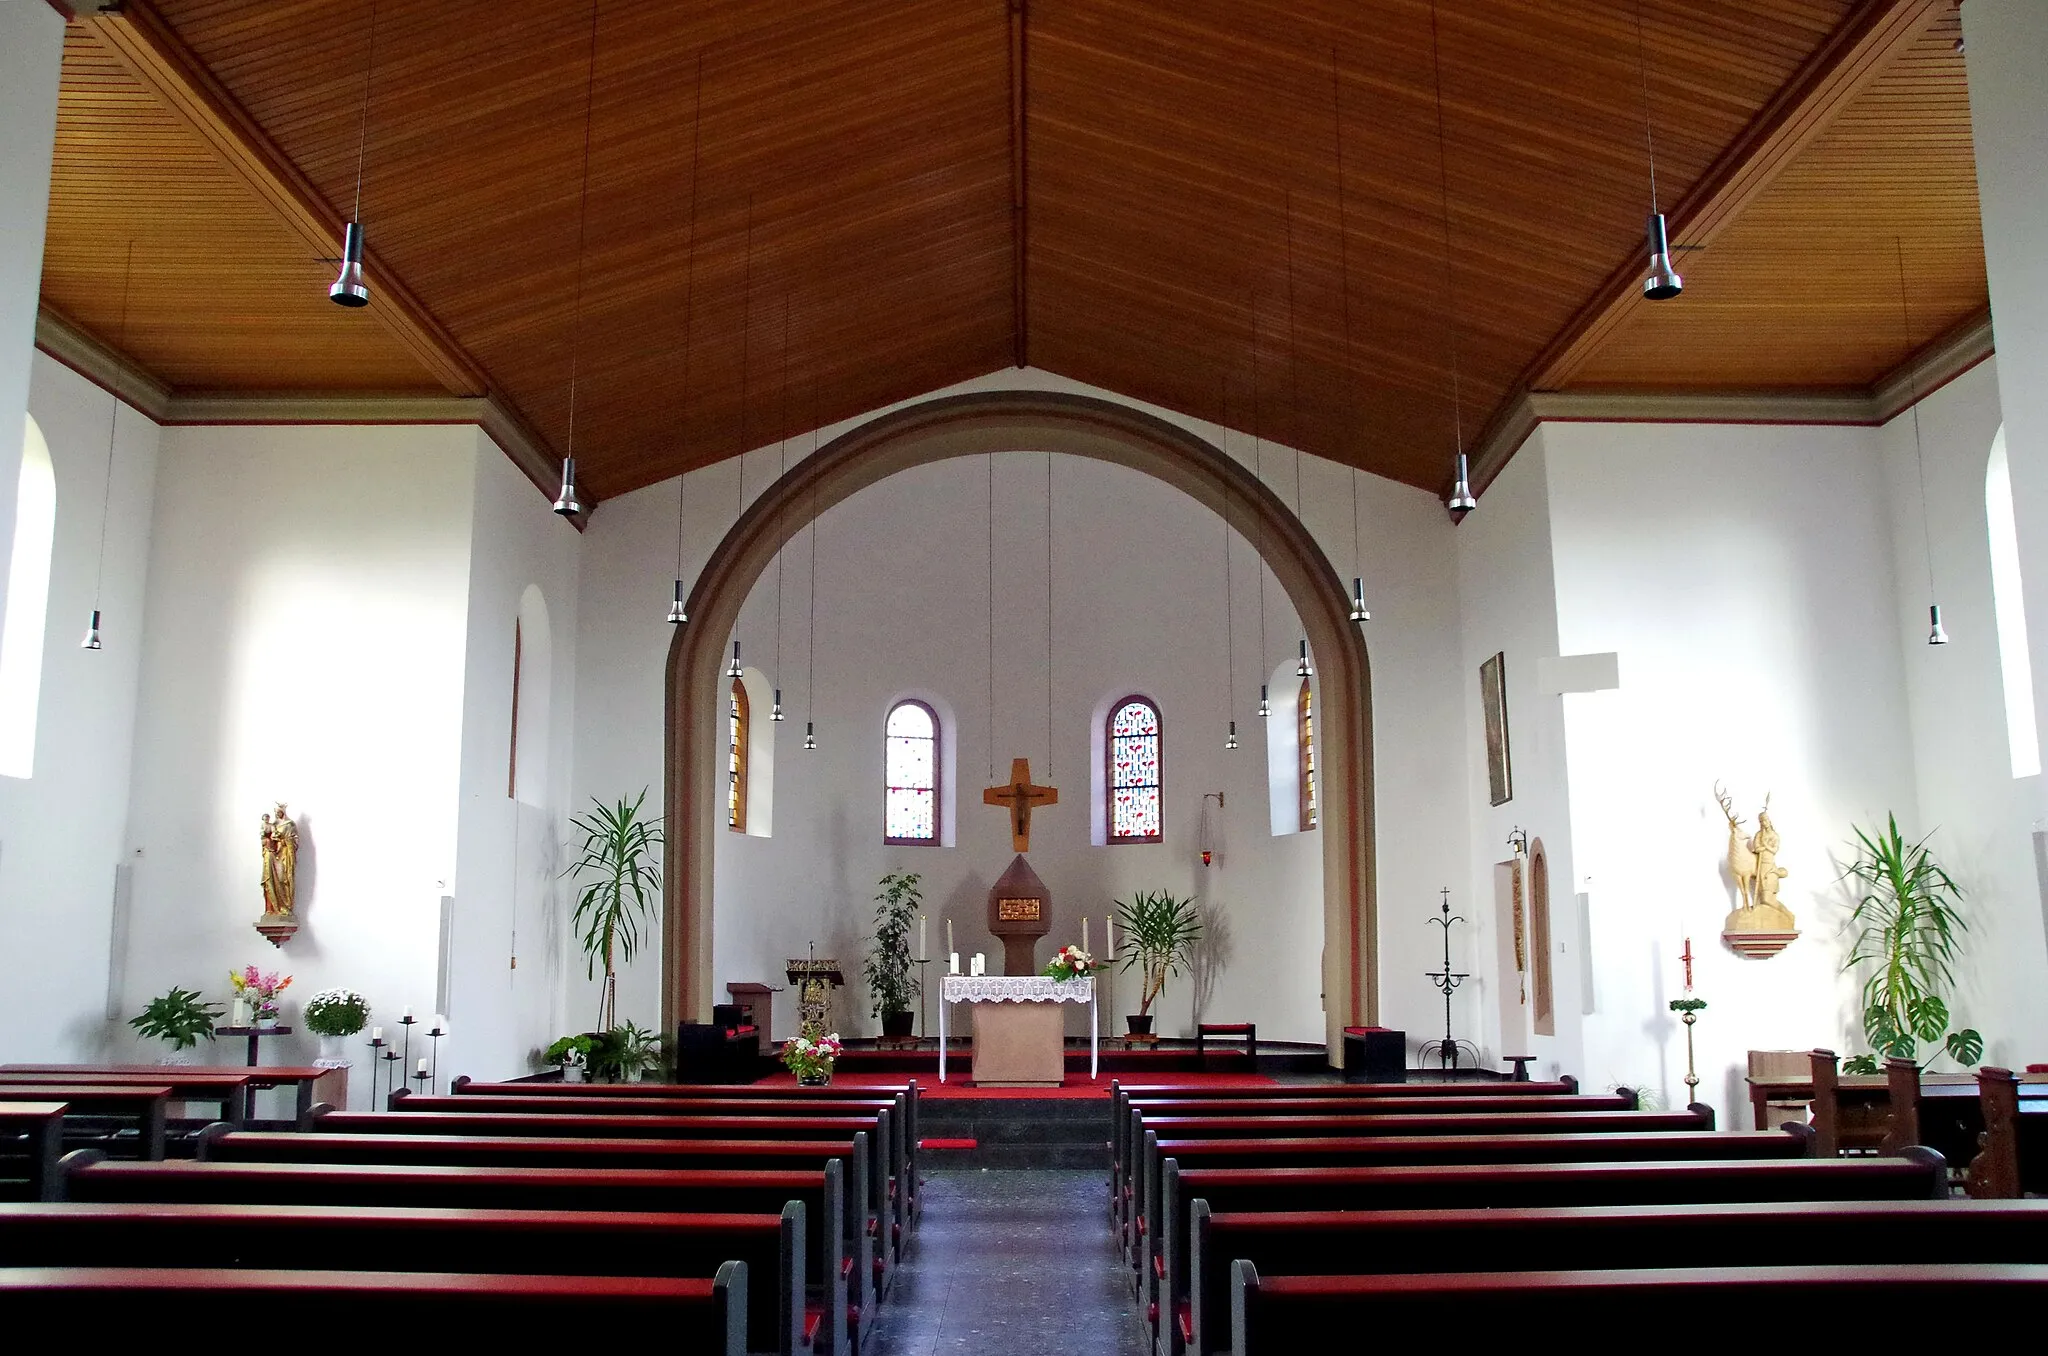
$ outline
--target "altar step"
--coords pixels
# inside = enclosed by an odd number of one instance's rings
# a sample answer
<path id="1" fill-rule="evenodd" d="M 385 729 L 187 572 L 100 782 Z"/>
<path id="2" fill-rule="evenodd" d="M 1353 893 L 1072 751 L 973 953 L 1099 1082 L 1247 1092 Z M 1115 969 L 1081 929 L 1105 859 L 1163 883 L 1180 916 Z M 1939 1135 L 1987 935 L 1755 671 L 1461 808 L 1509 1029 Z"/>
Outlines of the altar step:
<path id="1" fill-rule="evenodd" d="M 1109 1102 L 1107 1098 L 1002 1098 L 920 1099 L 921 1164 L 928 1169 L 1108 1169 Z"/>

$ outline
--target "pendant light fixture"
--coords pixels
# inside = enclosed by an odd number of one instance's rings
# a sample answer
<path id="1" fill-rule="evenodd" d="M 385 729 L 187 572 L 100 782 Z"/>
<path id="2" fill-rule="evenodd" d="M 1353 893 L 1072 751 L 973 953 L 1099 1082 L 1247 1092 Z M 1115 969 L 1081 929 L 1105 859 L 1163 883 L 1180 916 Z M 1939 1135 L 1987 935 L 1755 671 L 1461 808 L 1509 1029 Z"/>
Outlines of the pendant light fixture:
<path id="1" fill-rule="evenodd" d="M 337 304 L 351 308 L 358 308 L 368 305 L 369 295 L 363 272 L 364 235 L 361 223 L 361 197 L 367 141 L 367 128 L 373 80 L 377 7 L 373 0 L 369 9 L 369 30 L 366 56 L 365 85 L 359 124 L 359 151 L 353 210 L 345 228 L 343 254 L 337 279 L 330 285 L 328 296 Z"/>
<path id="2" fill-rule="evenodd" d="M 1270 718 L 1271 710 L 1267 683 L 1262 683 L 1260 689 L 1261 695 L 1257 713 L 1261 719 Z"/>
<path id="3" fill-rule="evenodd" d="M 581 341 L 581 313 L 586 255 L 587 209 L 594 110 L 594 82 L 599 13 L 596 0 L 592 0 L 590 38 L 586 82 L 586 121 L 579 196 L 577 262 L 572 321 L 567 447 L 563 463 L 561 488 L 553 507 L 553 512 L 565 517 L 574 517 L 582 512 L 575 484 L 575 441 Z"/>
<path id="4" fill-rule="evenodd" d="M 691 205 L 687 253 L 684 340 L 682 360 L 682 419 L 687 424 L 690 387 L 690 360 L 694 320 L 695 237 L 697 222 L 699 150 L 701 137 L 701 106 L 703 57 L 700 51 L 696 66 L 690 187 Z M 677 552 L 672 601 L 666 620 L 671 625 L 687 624 L 688 619 L 685 602 L 684 553 L 685 498 L 687 477 L 685 473 L 678 476 Z"/>
<path id="5" fill-rule="evenodd" d="M 1230 499 L 1227 481 L 1224 490 L 1224 510 L 1222 518 L 1225 569 L 1224 610 L 1226 626 L 1226 698 L 1227 732 L 1224 749 L 1233 750 L 1239 747 L 1234 716 L 1235 705 L 1234 684 L 1234 600 L 1232 561 L 1234 553 L 1229 515 Z M 1222 428 L 1227 452 L 1229 432 L 1228 413 L 1228 383 L 1226 378 Z"/>
<path id="6" fill-rule="evenodd" d="M 1333 42 L 1330 59 L 1332 90 L 1332 136 L 1334 155 L 1336 196 L 1339 209 L 1338 218 L 1344 330 L 1347 358 L 1355 372 L 1356 356 L 1351 320 L 1348 261 L 1348 213 L 1344 164 L 1342 92 L 1337 49 Z M 1359 562 L 1358 470 L 1354 465 L 1350 470 L 1354 577 L 1349 621 L 1368 622 L 1371 615 L 1365 604 Z"/>
<path id="7" fill-rule="evenodd" d="M 736 458 L 736 487 L 735 524 L 743 516 L 746 508 L 745 481 L 746 455 L 748 446 L 751 349 L 751 305 L 753 196 L 749 194 L 746 207 L 742 312 L 742 396 L 739 418 L 738 452 Z M 733 626 L 733 645 L 734 657 L 728 676 L 738 680 L 742 675 L 739 657 L 740 642 L 738 631 L 744 612 L 744 599 L 740 611 L 735 616 Z"/>
<path id="8" fill-rule="evenodd" d="M 770 717 L 771 722 L 780 723 L 785 719 L 779 683 L 782 672 L 783 607 L 785 550 L 778 545 L 776 560 L 776 601 L 774 674 L 778 685 L 774 688 Z M 788 304 L 785 296 L 781 348 L 778 399 L 778 482 L 786 473 L 786 459 Z M 781 509 L 777 509 L 777 536 L 780 540 Z"/>
<path id="9" fill-rule="evenodd" d="M 103 584 L 107 530 L 110 513 L 111 488 L 114 471 L 118 418 L 121 402 L 120 378 L 122 369 L 116 366 L 110 412 L 108 449 L 106 458 L 99 545 L 92 605 L 88 627 L 79 648 L 97 652 L 103 648 L 101 632 L 101 595 Z M 131 238 L 127 251 L 117 345 L 124 349 L 132 282 L 133 242 Z"/>
<path id="10" fill-rule="evenodd" d="M 1240 747 L 1234 718 L 1228 722 L 1228 732 L 1224 746 L 1226 750 L 1235 750 Z"/>
<path id="11" fill-rule="evenodd" d="M 736 639 L 732 643 L 732 657 L 726 674 L 728 678 L 739 679 L 744 676 L 741 661 L 741 643 Z"/>
<path id="12" fill-rule="evenodd" d="M 1659 206 L 1655 166 L 1654 137 L 1641 0 L 1636 1 L 1635 16 L 1651 202 L 1647 225 L 1648 270 L 1643 283 L 1643 296 L 1650 300 L 1664 300 L 1677 297 L 1682 291 L 1683 281 L 1672 265 L 1665 218 Z"/>
<path id="13" fill-rule="evenodd" d="M 1256 714 L 1261 719 L 1270 717 L 1266 663 L 1268 655 L 1266 617 L 1266 585 L 1268 569 L 1263 553 L 1264 538 L 1262 518 L 1258 540 L 1259 642 L 1257 657 L 1258 670 L 1261 676 L 1260 699 Z M 1254 474 L 1261 488 L 1265 488 L 1263 469 L 1262 407 L 1256 311 L 1257 303 L 1255 294 L 1251 304 L 1252 333 Z"/>
<path id="14" fill-rule="evenodd" d="M 1927 640 L 1928 646 L 1943 646 L 1949 643 L 1949 637 L 1943 625 L 1940 604 L 1934 600 L 1935 586 L 1924 468 L 1924 454 L 1918 406 L 1917 376 L 1918 372 L 1917 355 L 1914 351 L 1901 238 L 1895 236 L 1895 255 L 1899 285 L 1902 333 L 1906 348 L 1906 369 L 1915 443 L 1916 471 L 1919 483 L 1924 553 L 1928 584 L 1930 629 Z"/>
<path id="15" fill-rule="evenodd" d="M 1310 677 L 1313 671 L 1310 664 L 1308 653 L 1308 642 L 1304 637 L 1299 643 L 1299 656 L 1296 671 L 1296 677 L 1306 678 Z"/>
<path id="16" fill-rule="evenodd" d="M 818 747 L 811 715 L 815 702 L 815 621 L 817 594 L 817 536 L 819 528 L 815 495 L 808 528 L 809 539 L 809 586 L 807 596 L 806 656 L 807 664 L 806 696 L 807 716 L 803 749 L 814 750 Z M 811 456 L 815 458 L 818 440 L 816 386 L 814 378 L 810 385 Z"/>
<path id="17" fill-rule="evenodd" d="M 1459 351 L 1459 332 L 1452 279 L 1451 228 L 1448 192 L 1447 145 L 1444 117 L 1438 12 L 1433 0 L 1430 11 L 1443 251 L 1443 304 L 1448 324 L 1448 341 L 1451 372 L 1451 390 L 1456 446 L 1455 481 L 1446 506 L 1456 518 L 1477 508 L 1477 501 L 1470 484 L 1468 459 L 1462 444 L 1462 410 Z"/>

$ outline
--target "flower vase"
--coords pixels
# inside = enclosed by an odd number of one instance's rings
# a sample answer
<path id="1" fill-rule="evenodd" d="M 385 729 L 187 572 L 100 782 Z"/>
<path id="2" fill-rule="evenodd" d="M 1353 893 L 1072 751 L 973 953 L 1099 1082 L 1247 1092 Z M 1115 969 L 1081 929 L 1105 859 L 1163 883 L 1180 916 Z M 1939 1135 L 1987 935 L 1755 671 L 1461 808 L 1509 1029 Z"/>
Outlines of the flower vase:
<path id="1" fill-rule="evenodd" d="M 799 1087 L 820 1087 L 829 1086 L 831 1079 L 831 1072 L 828 1068 L 799 1074 L 797 1080 Z"/>
<path id="2" fill-rule="evenodd" d="M 252 1024 L 252 1010 L 246 999 L 238 996 L 232 1002 L 228 1026 L 236 1028 L 246 1028 Z"/>
<path id="3" fill-rule="evenodd" d="M 325 1067 L 347 1067 L 352 1063 L 346 1052 L 347 1036 L 320 1035 L 319 1042 L 318 1065 Z"/>
<path id="4" fill-rule="evenodd" d="M 584 1068 L 579 1065 L 565 1063 L 562 1067 L 562 1082 L 567 1083 L 582 1083 L 586 1081 Z"/>
<path id="5" fill-rule="evenodd" d="M 260 1030 L 274 1030 L 278 1024 L 278 1018 L 275 1013 L 258 1015 L 255 1022 L 256 1028 Z"/>

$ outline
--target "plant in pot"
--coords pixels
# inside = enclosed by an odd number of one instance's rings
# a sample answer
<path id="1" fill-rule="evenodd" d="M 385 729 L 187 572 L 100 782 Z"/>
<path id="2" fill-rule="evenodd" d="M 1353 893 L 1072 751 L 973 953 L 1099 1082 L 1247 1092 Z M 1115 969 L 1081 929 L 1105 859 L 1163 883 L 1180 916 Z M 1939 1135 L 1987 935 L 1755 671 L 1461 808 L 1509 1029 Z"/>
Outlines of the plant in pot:
<path id="1" fill-rule="evenodd" d="M 168 1042 L 172 1053 L 162 1061 L 167 1064 L 184 1062 L 183 1052 L 195 1047 L 200 1040 L 213 1041 L 216 1024 L 223 1013 L 220 1005 L 204 1000 L 199 992 L 173 986 L 166 994 L 150 1000 L 141 1013 L 129 1020 L 128 1024 L 144 1037 Z"/>
<path id="2" fill-rule="evenodd" d="M 1977 1063 L 1983 1056 L 1983 1038 L 1974 1028 L 1953 1029 L 1948 1000 L 1953 990 L 1959 935 L 1968 928 L 1959 908 L 1963 892 L 1934 859 L 1925 840 L 1907 844 L 1892 815 L 1884 829 L 1872 834 L 1856 828 L 1855 856 L 1846 873 L 1863 892 L 1849 919 L 1857 934 L 1843 973 L 1874 965 L 1862 987 L 1862 1026 L 1872 1051 L 1844 1061 L 1844 1072 L 1877 1074 L 1881 1057 L 1918 1058 L 1920 1043 L 1934 1044 L 1965 1068 Z"/>
<path id="3" fill-rule="evenodd" d="M 576 860 L 562 873 L 582 880 L 572 917 L 587 963 L 586 976 L 596 978 L 601 963 L 603 975 L 597 1030 L 607 1033 L 616 1027 L 616 977 L 619 964 L 632 962 L 654 917 L 654 902 L 661 889 L 661 869 L 653 851 L 665 843 L 661 818 L 644 816 L 645 787 L 636 798 L 608 804 L 593 799 L 594 810 L 571 819 L 572 827 L 583 836 Z"/>
<path id="4" fill-rule="evenodd" d="M 873 1013 L 881 1018 L 884 1038 L 899 1039 L 910 1036 L 916 1017 L 911 1005 L 921 992 L 919 981 L 910 974 L 914 959 L 909 944 L 912 924 L 922 903 L 919 873 L 893 873 L 882 878 L 877 903 L 874 940 L 864 964 Z"/>
<path id="5" fill-rule="evenodd" d="M 542 1056 L 543 1065 L 560 1067 L 563 1082 L 583 1083 L 588 1060 L 593 1048 L 593 1038 L 587 1034 L 559 1037 L 547 1047 Z"/>
<path id="6" fill-rule="evenodd" d="M 660 1068 L 662 1061 L 661 1039 L 657 1032 L 639 1027 L 629 1019 L 620 1026 L 588 1036 L 589 1047 L 585 1053 L 586 1066 L 592 1081 L 610 1083 L 638 1082 L 646 1073 Z"/>
<path id="7" fill-rule="evenodd" d="M 1178 974 L 1191 963 L 1193 946 L 1200 940 L 1202 925 L 1194 897 L 1179 898 L 1164 890 L 1138 893 L 1128 901 L 1114 902 L 1123 935 L 1119 952 L 1123 957 L 1122 970 L 1137 969 L 1141 975 L 1141 998 L 1138 1014 L 1126 1016 L 1131 1035 L 1149 1035 L 1152 1031 L 1151 1005 L 1162 993 L 1169 978 Z"/>
<path id="8" fill-rule="evenodd" d="M 785 1042 L 781 1054 L 781 1060 L 796 1078 L 800 1086 L 824 1086 L 829 1084 L 836 1059 L 844 1051 L 839 1036 L 835 1033 L 813 1036 L 801 1034 Z"/>
<path id="9" fill-rule="evenodd" d="M 336 1062 L 345 1060 L 343 1042 L 362 1031 L 369 1019 L 370 1009 L 366 999 L 354 990 L 337 987 L 319 990 L 307 1000 L 303 1009 L 303 1024 L 321 1039 L 320 1058 Z"/>

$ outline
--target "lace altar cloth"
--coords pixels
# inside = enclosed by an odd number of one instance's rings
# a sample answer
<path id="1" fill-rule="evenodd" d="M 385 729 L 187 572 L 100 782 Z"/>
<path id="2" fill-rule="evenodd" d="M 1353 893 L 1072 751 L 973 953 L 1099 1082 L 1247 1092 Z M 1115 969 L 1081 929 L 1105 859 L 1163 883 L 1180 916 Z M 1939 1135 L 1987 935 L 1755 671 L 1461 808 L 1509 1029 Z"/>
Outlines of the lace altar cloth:
<path id="1" fill-rule="evenodd" d="M 1094 982 L 1092 976 L 1063 981 L 1046 976 L 990 976 L 946 975 L 942 983 L 942 1001 L 946 1003 L 970 1002 L 1039 1001 L 1090 1003 L 1094 1002 Z"/>

